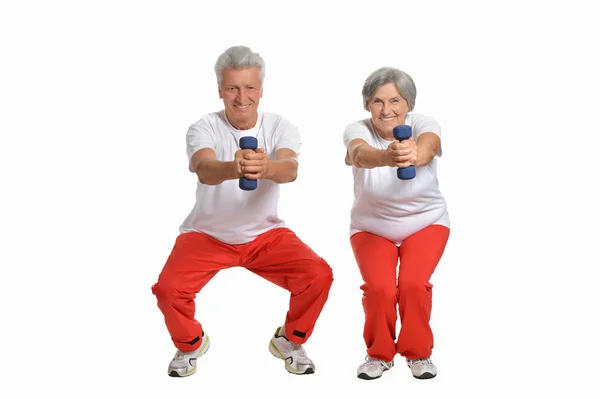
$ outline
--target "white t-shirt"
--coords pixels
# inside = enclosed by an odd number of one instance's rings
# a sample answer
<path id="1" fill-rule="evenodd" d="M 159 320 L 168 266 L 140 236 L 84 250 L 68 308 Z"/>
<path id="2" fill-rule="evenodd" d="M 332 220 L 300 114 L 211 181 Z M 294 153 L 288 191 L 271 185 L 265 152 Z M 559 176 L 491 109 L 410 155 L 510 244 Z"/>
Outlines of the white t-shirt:
<path id="1" fill-rule="evenodd" d="M 410 180 L 402 180 L 397 177 L 397 168 L 388 166 L 369 169 L 352 166 L 354 179 L 354 203 L 351 211 L 350 236 L 361 231 L 369 232 L 383 237 L 399 245 L 408 237 L 418 231 L 432 224 L 439 224 L 450 227 L 446 202 L 439 189 L 437 175 L 437 158 L 442 155 L 441 146 L 438 153 L 428 165 L 416 168 L 416 177 Z M 342 138 L 347 149 L 352 140 L 360 138 L 377 149 L 386 149 L 391 142 L 383 139 L 377 133 L 370 118 L 347 125 Z M 409 112 L 404 123 L 411 125 L 415 141 L 423 132 L 432 132 L 441 137 L 441 128 L 435 118 Z"/>
<path id="2" fill-rule="evenodd" d="M 278 217 L 279 185 L 271 180 L 259 179 L 257 190 L 245 191 L 239 188 L 239 179 L 225 181 L 218 185 L 207 185 L 197 182 L 195 205 L 180 227 L 180 232 L 202 232 L 228 244 L 240 244 L 250 242 L 259 235 L 274 228 L 285 226 L 285 222 Z M 224 161 L 233 161 L 235 152 L 239 149 L 239 139 L 244 136 L 252 136 L 257 138 L 259 148 L 263 148 L 270 159 L 276 159 L 276 151 L 282 148 L 293 150 L 298 154 L 301 143 L 301 137 L 298 129 L 286 119 L 276 114 L 259 111 L 257 123 L 254 128 L 247 130 L 236 130 L 226 118 L 225 111 L 221 110 L 203 116 L 200 120 L 189 127 L 186 137 L 190 173 L 194 171 L 191 159 L 194 153 L 203 148 L 211 148 L 215 151 L 217 160 Z"/>

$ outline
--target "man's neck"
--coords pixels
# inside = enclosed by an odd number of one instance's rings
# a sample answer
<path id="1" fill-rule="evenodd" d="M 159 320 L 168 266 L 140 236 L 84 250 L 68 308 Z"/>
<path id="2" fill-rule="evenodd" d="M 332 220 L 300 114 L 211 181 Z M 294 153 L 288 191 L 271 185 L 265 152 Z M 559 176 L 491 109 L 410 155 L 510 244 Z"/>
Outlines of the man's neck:
<path id="1" fill-rule="evenodd" d="M 227 110 L 225 113 L 228 120 L 232 127 L 233 127 L 237 130 L 249 130 L 255 127 L 256 124 L 258 119 L 258 113 L 255 114 L 251 119 L 242 121 L 235 121 L 227 115 Z"/>

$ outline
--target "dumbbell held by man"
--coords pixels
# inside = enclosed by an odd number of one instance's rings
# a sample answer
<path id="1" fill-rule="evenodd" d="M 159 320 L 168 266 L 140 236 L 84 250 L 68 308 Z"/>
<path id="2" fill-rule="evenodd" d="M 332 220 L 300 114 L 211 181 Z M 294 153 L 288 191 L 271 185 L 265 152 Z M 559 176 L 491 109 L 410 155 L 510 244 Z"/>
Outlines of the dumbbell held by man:
<path id="1" fill-rule="evenodd" d="M 255 137 L 249 136 L 241 137 L 239 143 L 240 149 L 249 149 L 256 150 L 258 147 L 258 141 Z M 241 177 L 239 180 L 239 188 L 246 191 L 256 190 L 258 184 L 257 180 L 253 179 L 248 179 L 245 177 Z"/>
<path id="2" fill-rule="evenodd" d="M 412 137 L 412 129 L 410 125 L 401 125 L 394 127 L 393 132 L 394 138 L 401 142 Z M 398 178 L 402 180 L 408 180 L 413 179 L 416 175 L 416 168 L 412 165 L 404 168 L 397 168 L 397 174 Z"/>

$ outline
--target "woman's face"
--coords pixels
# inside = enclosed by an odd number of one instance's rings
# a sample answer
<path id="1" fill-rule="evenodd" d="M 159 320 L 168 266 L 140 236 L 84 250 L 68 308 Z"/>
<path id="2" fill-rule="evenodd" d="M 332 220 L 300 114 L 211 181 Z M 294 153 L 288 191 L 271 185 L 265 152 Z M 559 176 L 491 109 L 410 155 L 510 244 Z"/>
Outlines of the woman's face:
<path id="1" fill-rule="evenodd" d="M 389 83 L 380 87 L 374 94 L 367 104 L 367 108 L 371 114 L 372 120 L 379 134 L 384 138 L 393 140 L 393 127 L 404 124 L 406 116 L 409 111 L 407 101 L 401 96 L 399 91 L 394 83 Z"/>

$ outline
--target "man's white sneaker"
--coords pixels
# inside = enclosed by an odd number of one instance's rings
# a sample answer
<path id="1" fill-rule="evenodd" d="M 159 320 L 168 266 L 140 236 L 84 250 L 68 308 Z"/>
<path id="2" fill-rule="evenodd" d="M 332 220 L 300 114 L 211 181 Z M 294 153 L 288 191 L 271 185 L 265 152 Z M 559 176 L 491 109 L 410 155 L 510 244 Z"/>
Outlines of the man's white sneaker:
<path id="1" fill-rule="evenodd" d="M 427 379 L 434 378 L 437 374 L 437 368 L 432 362 L 430 358 L 425 358 L 427 359 L 422 359 L 406 360 L 408 366 L 411 370 L 413 376 L 418 379 Z"/>
<path id="2" fill-rule="evenodd" d="M 203 334 L 201 345 L 197 350 L 190 352 L 182 352 L 178 350 L 169 365 L 168 371 L 168 375 L 172 377 L 186 377 L 196 373 L 196 363 L 198 358 L 207 352 L 210 346 L 210 343 L 208 335 Z"/>
<path id="3" fill-rule="evenodd" d="M 383 372 L 384 372 L 392 368 L 394 364 L 393 360 L 389 362 L 386 362 L 382 360 L 366 356 L 364 363 L 358 367 L 357 372 L 357 377 L 361 379 L 368 380 L 376 379 L 382 376 Z"/>
<path id="4" fill-rule="evenodd" d="M 269 344 L 269 350 L 274 356 L 284 360 L 285 362 L 285 367 L 288 372 L 295 374 L 313 374 L 315 371 L 315 366 L 311 359 L 307 355 L 302 345 L 296 344 L 288 340 L 283 333 L 282 327 L 278 327 Z"/>

